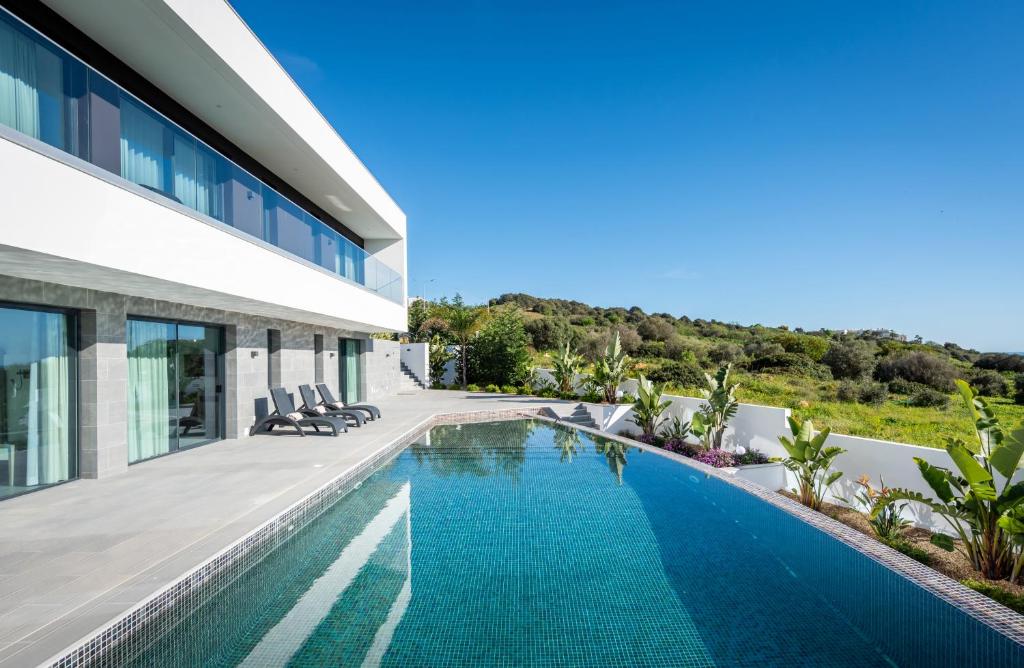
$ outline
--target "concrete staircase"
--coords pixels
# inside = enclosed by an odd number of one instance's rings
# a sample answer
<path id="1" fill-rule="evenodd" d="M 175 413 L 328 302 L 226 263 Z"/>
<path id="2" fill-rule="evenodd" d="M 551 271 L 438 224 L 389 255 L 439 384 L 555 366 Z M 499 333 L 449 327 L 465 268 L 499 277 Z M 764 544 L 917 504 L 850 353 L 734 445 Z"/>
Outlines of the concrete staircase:
<path id="1" fill-rule="evenodd" d="M 427 389 L 426 385 L 416 377 L 404 362 L 400 362 L 402 375 L 399 380 L 399 392 L 414 392 L 420 390 Z"/>
<path id="2" fill-rule="evenodd" d="M 562 420 L 568 422 L 595 429 L 599 428 L 597 424 L 591 416 L 587 408 L 584 404 L 580 403 L 574 409 L 572 414 Z"/>

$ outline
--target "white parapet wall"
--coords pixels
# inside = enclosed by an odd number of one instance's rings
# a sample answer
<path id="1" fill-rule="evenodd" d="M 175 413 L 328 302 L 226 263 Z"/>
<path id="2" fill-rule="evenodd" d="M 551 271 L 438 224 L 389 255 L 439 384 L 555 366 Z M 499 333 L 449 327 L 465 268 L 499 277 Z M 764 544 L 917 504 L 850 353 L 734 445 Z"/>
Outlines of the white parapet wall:
<path id="1" fill-rule="evenodd" d="M 886 486 L 906 488 L 920 493 L 927 498 L 934 498 L 934 493 L 923 480 L 914 458 L 920 458 L 935 466 L 956 469 L 945 450 L 876 439 L 839 434 L 831 434 L 826 444 L 840 447 L 847 451 L 835 458 L 834 467 L 844 474 L 834 485 L 828 499 L 837 503 L 852 502 L 860 487 L 856 481 L 861 475 L 868 475 L 875 487 L 880 489 L 883 479 Z M 790 409 L 741 403 L 737 415 L 731 420 L 725 436 L 724 447 L 733 451 L 737 446 L 758 450 L 770 457 L 786 457 L 787 453 L 778 440 L 780 436 L 790 436 L 788 421 Z M 948 532 L 950 528 L 944 519 L 922 505 L 911 503 L 903 513 L 917 525 L 931 530 Z M 698 398 L 664 395 L 672 404 L 666 412 L 667 417 L 678 416 L 684 420 L 691 420 L 693 414 L 705 402 Z M 615 419 L 605 425 L 598 418 L 605 413 L 594 408 L 591 413 L 606 432 L 614 433 L 639 431 L 631 420 L 633 410 L 615 411 Z M 796 478 L 792 472 L 786 471 L 784 489 L 796 487 Z M 1018 470 L 1013 482 L 1024 480 L 1024 470 Z M 773 472 L 772 477 L 764 480 L 777 480 L 777 472 Z M 636 385 L 622 387 L 627 393 Z"/>
<path id="2" fill-rule="evenodd" d="M 432 381 L 429 375 L 429 344 L 425 343 L 401 343 L 400 360 L 418 380 L 426 386 L 429 387 Z"/>

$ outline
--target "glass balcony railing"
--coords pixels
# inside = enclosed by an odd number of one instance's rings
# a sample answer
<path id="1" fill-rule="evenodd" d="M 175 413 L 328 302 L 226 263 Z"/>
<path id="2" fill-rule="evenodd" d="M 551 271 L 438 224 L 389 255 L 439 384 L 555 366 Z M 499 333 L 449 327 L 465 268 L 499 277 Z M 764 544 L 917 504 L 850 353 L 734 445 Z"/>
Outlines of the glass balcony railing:
<path id="1" fill-rule="evenodd" d="M 367 288 L 392 301 L 403 303 L 402 276 L 293 202 L 25 24 L 0 8 L 0 124 L 82 159 L 193 210 Z"/>

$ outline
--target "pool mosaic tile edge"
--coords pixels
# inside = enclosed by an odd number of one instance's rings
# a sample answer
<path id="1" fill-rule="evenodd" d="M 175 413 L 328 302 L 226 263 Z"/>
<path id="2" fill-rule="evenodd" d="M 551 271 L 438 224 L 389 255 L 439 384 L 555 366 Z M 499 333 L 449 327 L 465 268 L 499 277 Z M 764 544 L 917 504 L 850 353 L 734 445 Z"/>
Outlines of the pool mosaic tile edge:
<path id="1" fill-rule="evenodd" d="M 824 532 L 910 581 L 1017 643 L 1024 646 L 1024 616 L 940 573 L 824 514 L 810 509 L 784 495 L 720 469 L 714 468 L 680 455 L 621 436 L 582 426 L 563 422 L 542 413 L 530 416 L 566 428 L 575 429 L 597 437 L 621 442 L 684 464 L 739 488 Z"/>
<path id="2" fill-rule="evenodd" d="M 425 419 L 358 463 L 291 506 L 112 620 L 70 646 L 42 664 L 56 668 L 102 665 L 118 665 L 174 626 L 181 620 L 277 546 L 299 527 L 314 519 L 347 492 L 435 425 L 521 419 L 541 417 L 541 410 L 518 408 L 496 411 L 479 411 L 436 414 Z"/>

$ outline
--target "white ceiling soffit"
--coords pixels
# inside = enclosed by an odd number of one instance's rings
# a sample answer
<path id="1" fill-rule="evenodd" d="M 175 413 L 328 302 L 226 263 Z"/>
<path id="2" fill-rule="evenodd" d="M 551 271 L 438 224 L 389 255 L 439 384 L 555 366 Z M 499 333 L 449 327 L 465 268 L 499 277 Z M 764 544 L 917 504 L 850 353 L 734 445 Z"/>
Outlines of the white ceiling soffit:
<path id="1" fill-rule="evenodd" d="M 227 2 L 214 0 L 43 0 L 46 4 L 285 181 L 364 238 L 389 239 L 405 238 L 406 216 Z"/>

